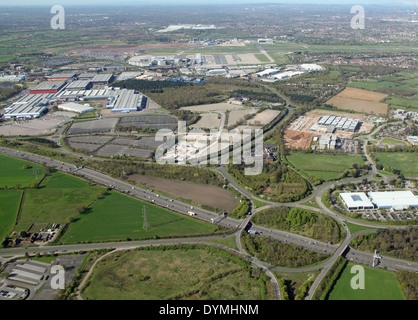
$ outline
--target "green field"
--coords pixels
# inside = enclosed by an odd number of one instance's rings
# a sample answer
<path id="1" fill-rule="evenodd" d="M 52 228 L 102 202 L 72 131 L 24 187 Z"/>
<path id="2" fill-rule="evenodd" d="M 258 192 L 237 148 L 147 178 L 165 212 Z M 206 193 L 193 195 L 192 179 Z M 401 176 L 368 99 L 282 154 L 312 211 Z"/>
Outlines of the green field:
<path id="1" fill-rule="evenodd" d="M 10 235 L 13 230 L 22 194 L 23 191 L 19 190 L 2 190 L 0 193 L 0 242 L 6 237 Z"/>
<path id="2" fill-rule="evenodd" d="M 250 270 L 248 263 L 241 261 L 236 257 L 217 249 L 185 247 L 165 247 L 165 251 L 156 249 L 127 251 L 114 253 L 99 262 L 92 274 L 88 285 L 82 293 L 83 298 L 94 300 L 112 300 L 116 299 L 127 300 L 259 300 L 268 298 L 271 290 L 269 281 L 262 283 L 259 270 Z"/>
<path id="3" fill-rule="evenodd" d="M 375 157 L 378 159 L 378 163 L 382 164 L 384 168 L 394 168 L 400 170 L 405 176 L 410 177 L 418 177 L 418 153 L 394 152 L 384 152 L 382 153 L 374 153 Z"/>
<path id="4" fill-rule="evenodd" d="M 404 146 L 409 145 L 405 142 L 400 140 L 389 138 L 383 138 L 380 142 L 380 143 L 385 144 L 397 144 L 406 145 Z"/>
<path id="5" fill-rule="evenodd" d="M 199 221 L 193 218 L 176 213 L 164 208 L 141 201 L 120 193 L 113 192 L 92 205 L 90 213 L 80 215 L 78 220 L 72 223 L 60 240 L 64 243 L 69 243 L 85 241 L 105 241 L 135 239 L 176 236 L 184 236 L 204 234 L 209 234 L 214 232 L 218 229 L 215 225 Z M 150 227 L 147 231 L 143 229 L 143 209 L 144 205 L 146 208 L 147 219 Z"/>
<path id="6" fill-rule="evenodd" d="M 396 276 L 393 272 L 371 267 L 364 266 L 364 276 L 365 284 L 364 289 L 353 290 L 351 286 L 351 280 L 356 274 L 350 272 L 352 267 L 356 265 L 355 263 L 349 262 L 343 271 L 340 277 L 336 282 L 329 296 L 329 300 L 406 300 Z"/>
<path id="7" fill-rule="evenodd" d="M 354 164 L 362 165 L 363 161 L 361 155 L 346 154 L 342 155 L 324 154 L 311 154 L 299 152 L 293 152 L 286 156 L 289 162 L 300 172 L 305 175 L 311 175 L 319 179 L 328 180 L 334 179 L 341 175 L 346 170 L 350 168 Z"/>
<path id="8" fill-rule="evenodd" d="M 37 231 L 47 225 L 52 223 L 65 224 L 68 218 L 77 216 L 80 208 L 95 201 L 100 191 L 104 190 L 104 187 L 95 186 L 91 186 L 85 181 L 75 177 L 69 176 L 59 172 L 55 172 L 52 176 L 47 177 L 42 183 L 40 189 L 28 189 L 26 192 L 20 215 L 15 231 L 19 232 L 24 230 L 28 231 L 33 224 L 31 231 Z"/>
<path id="9" fill-rule="evenodd" d="M 32 183 L 37 181 L 35 176 L 37 176 L 39 181 L 43 177 L 44 171 L 42 166 L 27 161 L 6 156 L 0 154 L 0 186 L 8 186 L 9 188 L 19 184 L 23 187 L 27 186 Z"/>

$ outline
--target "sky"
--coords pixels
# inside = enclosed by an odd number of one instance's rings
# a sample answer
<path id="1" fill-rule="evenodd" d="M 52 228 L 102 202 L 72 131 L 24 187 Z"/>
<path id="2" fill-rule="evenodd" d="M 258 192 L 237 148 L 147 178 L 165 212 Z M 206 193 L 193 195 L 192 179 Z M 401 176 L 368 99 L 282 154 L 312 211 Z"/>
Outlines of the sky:
<path id="1" fill-rule="evenodd" d="M 37 5 L 42 6 L 65 5 L 102 5 L 107 4 L 111 5 L 132 4 L 194 4 L 192 5 L 201 4 L 236 4 L 243 3 L 241 4 L 280 3 L 292 3 L 329 4 L 365 5 L 377 4 L 382 5 L 413 5 L 417 6 L 418 0 L 336 0 L 259 0 L 119 0 L 121 1 L 113 0 L 16 0 L 12 1 L 8 0 L 0 0 L 0 5 L 7 6 L 21 6 L 28 5 L 32 6 Z"/>

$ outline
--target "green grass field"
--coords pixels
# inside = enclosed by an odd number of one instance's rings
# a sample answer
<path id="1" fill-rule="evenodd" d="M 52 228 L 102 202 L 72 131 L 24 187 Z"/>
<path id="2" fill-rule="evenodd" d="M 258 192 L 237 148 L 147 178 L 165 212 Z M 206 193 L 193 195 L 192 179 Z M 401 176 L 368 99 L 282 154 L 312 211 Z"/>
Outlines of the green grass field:
<path id="1" fill-rule="evenodd" d="M 39 180 L 43 177 L 44 171 L 42 166 L 35 164 L 31 163 L 27 161 L 6 156 L 0 154 L 0 186 L 8 186 L 9 188 L 19 184 L 23 187 L 37 181 L 36 176 L 37 174 Z M 27 168 L 23 168 L 26 164 Z M 34 171 L 37 170 L 37 173 Z"/>
<path id="2" fill-rule="evenodd" d="M 383 138 L 380 142 L 380 143 L 385 144 L 397 144 L 406 145 L 404 146 L 409 145 L 405 142 L 400 140 L 389 138 Z"/>
<path id="3" fill-rule="evenodd" d="M 156 250 L 138 250 L 114 253 L 98 263 L 91 277 L 88 285 L 82 293 L 82 297 L 93 300 L 111 300 L 115 299 L 130 300 L 230 300 L 258 300 L 263 299 L 260 281 L 258 280 L 259 274 L 253 274 L 250 278 L 248 269 L 221 253 L 209 251 L 203 248 L 187 248 L 181 247 L 176 249 Z M 271 292 L 270 284 L 267 280 L 267 292 Z"/>
<path id="4" fill-rule="evenodd" d="M 0 193 L 0 242 L 6 237 L 10 235 L 13 230 L 22 194 L 23 191 L 19 190 L 2 190 Z"/>
<path id="5" fill-rule="evenodd" d="M 350 168 L 355 163 L 360 165 L 364 163 L 360 155 L 347 154 L 343 155 L 321 154 L 311 154 L 299 152 L 293 152 L 286 156 L 289 162 L 300 172 L 305 175 L 310 175 L 325 180 L 335 179 L 346 170 Z"/>
<path id="6" fill-rule="evenodd" d="M 215 225 L 203 222 L 168 210 L 133 198 L 129 196 L 116 192 L 111 193 L 92 205 L 90 213 L 80 215 L 79 220 L 72 223 L 60 240 L 64 243 L 69 243 L 85 241 L 105 241 L 133 239 L 140 239 L 157 237 L 182 236 L 208 234 L 214 232 L 217 228 Z M 150 227 L 147 231 L 143 229 L 143 210 L 144 204 L 146 208 L 147 218 Z"/>
<path id="7" fill-rule="evenodd" d="M 353 290 L 351 286 L 351 280 L 357 273 L 351 273 L 351 268 L 357 264 L 349 262 L 343 271 L 340 277 L 336 282 L 329 296 L 329 300 L 406 300 L 396 276 L 393 272 L 371 267 L 364 266 L 364 277 L 365 285 L 364 289 Z"/>
<path id="8" fill-rule="evenodd" d="M 65 224 L 68 217 L 76 217 L 78 214 L 78 209 L 84 205 L 87 205 L 95 201 L 100 191 L 105 190 L 104 187 L 95 186 L 91 186 L 85 181 L 75 177 L 69 176 L 59 172 L 55 172 L 52 176 L 47 177 L 42 183 L 40 189 L 27 189 L 18 223 L 15 228 L 15 231 L 19 232 L 23 230 L 28 231 L 32 224 L 35 226 L 30 231 L 36 231 L 51 223 Z"/>
<path id="9" fill-rule="evenodd" d="M 416 153 L 396 152 L 398 153 L 392 152 L 385 152 L 383 153 L 376 153 L 374 154 L 378 160 L 378 163 L 382 164 L 384 168 L 388 167 L 395 168 L 401 171 L 405 176 L 410 177 L 418 177 L 418 154 Z"/>

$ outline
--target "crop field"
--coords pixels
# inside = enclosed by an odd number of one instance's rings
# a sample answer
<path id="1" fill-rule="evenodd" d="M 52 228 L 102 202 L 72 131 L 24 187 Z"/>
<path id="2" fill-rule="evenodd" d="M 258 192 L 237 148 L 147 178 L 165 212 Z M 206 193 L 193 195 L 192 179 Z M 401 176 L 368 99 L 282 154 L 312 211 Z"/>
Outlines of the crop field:
<path id="1" fill-rule="evenodd" d="M 387 115 L 388 105 L 385 103 L 380 102 L 388 96 L 385 94 L 359 89 L 353 88 L 347 88 L 336 96 L 330 99 L 327 103 L 333 105 L 339 109 L 346 110 L 351 110 L 357 112 L 376 115 L 385 116 Z"/>
<path id="2" fill-rule="evenodd" d="M 69 134 L 81 134 L 85 133 L 104 132 L 109 132 L 115 128 L 118 121 L 118 119 L 116 118 L 111 118 L 107 119 L 104 119 L 89 121 L 76 122 L 72 124 L 70 128 L 67 132 Z"/>
<path id="3" fill-rule="evenodd" d="M 205 234 L 209 234 L 214 232 L 218 229 L 215 225 L 199 221 L 189 217 L 149 203 L 141 201 L 126 195 L 116 192 L 111 193 L 93 204 L 89 213 L 80 215 L 78 220 L 72 223 L 61 239 L 61 243 L 71 243 L 85 241 L 115 241 L 119 240 L 152 238 L 156 237 L 183 236 Z M 147 218 L 150 228 L 145 230 L 143 224 L 143 207 L 146 207 Z"/>
<path id="4" fill-rule="evenodd" d="M 127 251 L 113 254 L 100 261 L 93 272 L 91 280 L 83 293 L 83 297 L 93 300 L 121 299 L 127 300 L 254 300 L 269 299 L 272 291 L 269 280 L 265 283 L 267 296 L 262 296 L 259 275 L 250 276 L 248 269 L 242 264 L 232 259 L 226 254 L 210 251 L 204 248 L 192 248 L 179 247 L 174 249 L 158 250 L 159 249 Z"/>
<path id="5" fill-rule="evenodd" d="M 329 300 L 405 300 L 405 297 L 395 274 L 391 271 L 386 271 L 381 269 L 364 266 L 364 270 L 365 288 L 354 290 L 351 286 L 351 279 L 355 276 L 350 272 L 355 263 L 349 262 L 343 271 L 340 277 L 336 282 L 329 296 Z"/>
<path id="6" fill-rule="evenodd" d="M 46 178 L 42 183 L 43 188 L 39 189 L 29 189 L 26 191 L 19 218 L 15 227 L 15 231 L 37 231 L 50 223 L 65 224 L 68 217 L 74 217 L 78 215 L 78 209 L 84 205 L 87 205 L 95 201 L 98 193 L 105 188 L 94 186 L 90 186 L 86 181 L 57 172 L 51 176 Z"/>
<path id="7" fill-rule="evenodd" d="M 44 171 L 42 166 L 37 164 L 32 163 L 27 161 L 6 156 L 0 154 L 0 186 L 5 186 L 12 187 L 19 183 L 22 186 L 27 186 L 32 183 L 37 181 L 35 176 L 38 176 L 38 181 L 42 178 Z"/>
<path id="8" fill-rule="evenodd" d="M 305 175 L 310 175 L 324 180 L 335 179 L 346 170 L 350 168 L 354 163 L 361 164 L 363 163 L 362 157 L 359 155 L 347 154 L 343 155 L 321 154 L 311 154 L 299 152 L 293 152 L 286 156 L 289 162 L 300 172 Z"/>
<path id="9" fill-rule="evenodd" d="M 384 168 L 395 168 L 399 170 L 407 177 L 418 177 L 418 169 L 417 165 L 418 161 L 418 153 L 394 152 L 383 152 L 381 153 L 376 153 L 374 154 L 377 159 L 377 162 L 383 165 Z"/>
<path id="10" fill-rule="evenodd" d="M 4 238 L 10 235 L 13 230 L 17 214 L 23 191 L 19 190 L 2 190 L 0 193 L 0 241 L 3 241 Z"/>
<path id="11" fill-rule="evenodd" d="M 151 177 L 139 175 L 131 175 L 128 179 L 146 187 L 152 187 L 162 192 L 172 195 L 172 196 L 184 199 L 197 203 L 228 212 L 232 212 L 234 208 L 238 206 L 239 202 L 231 192 L 215 186 L 199 184 L 185 181 L 179 181 L 161 178 Z"/>

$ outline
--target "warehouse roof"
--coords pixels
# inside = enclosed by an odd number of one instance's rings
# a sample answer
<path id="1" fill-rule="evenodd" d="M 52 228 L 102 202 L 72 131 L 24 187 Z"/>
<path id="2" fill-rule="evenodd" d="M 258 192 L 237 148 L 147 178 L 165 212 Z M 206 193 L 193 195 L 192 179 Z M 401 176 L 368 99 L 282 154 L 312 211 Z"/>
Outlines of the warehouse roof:
<path id="1" fill-rule="evenodd" d="M 96 110 L 94 108 L 87 104 L 88 105 L 83 105 L 76 103 L 67 103 L 57 106 L 61 109 L 67 111 L 79 113 L 83 113 L 92 111 Z"/>
<path id="2" fill-rule="evenodd" d="M 418 197 L 414 195 L 411 191 L 391 191 L 387 192 L 371 192 L 368 194 L 373 203 L 375 203 L 378 208 L 390 208 L 402 210 L 402 209 L 406 209 L 410 206 L 414 207 L 418 207 Z"/>
<path id="3" fill-rule="evenodd" d="M 348 208 L 370 207 L 373 208 L 374 206 L 372 202 L 370 200 L 366 195 L 365 193 L 341 193 L 340 196 Z"/>

